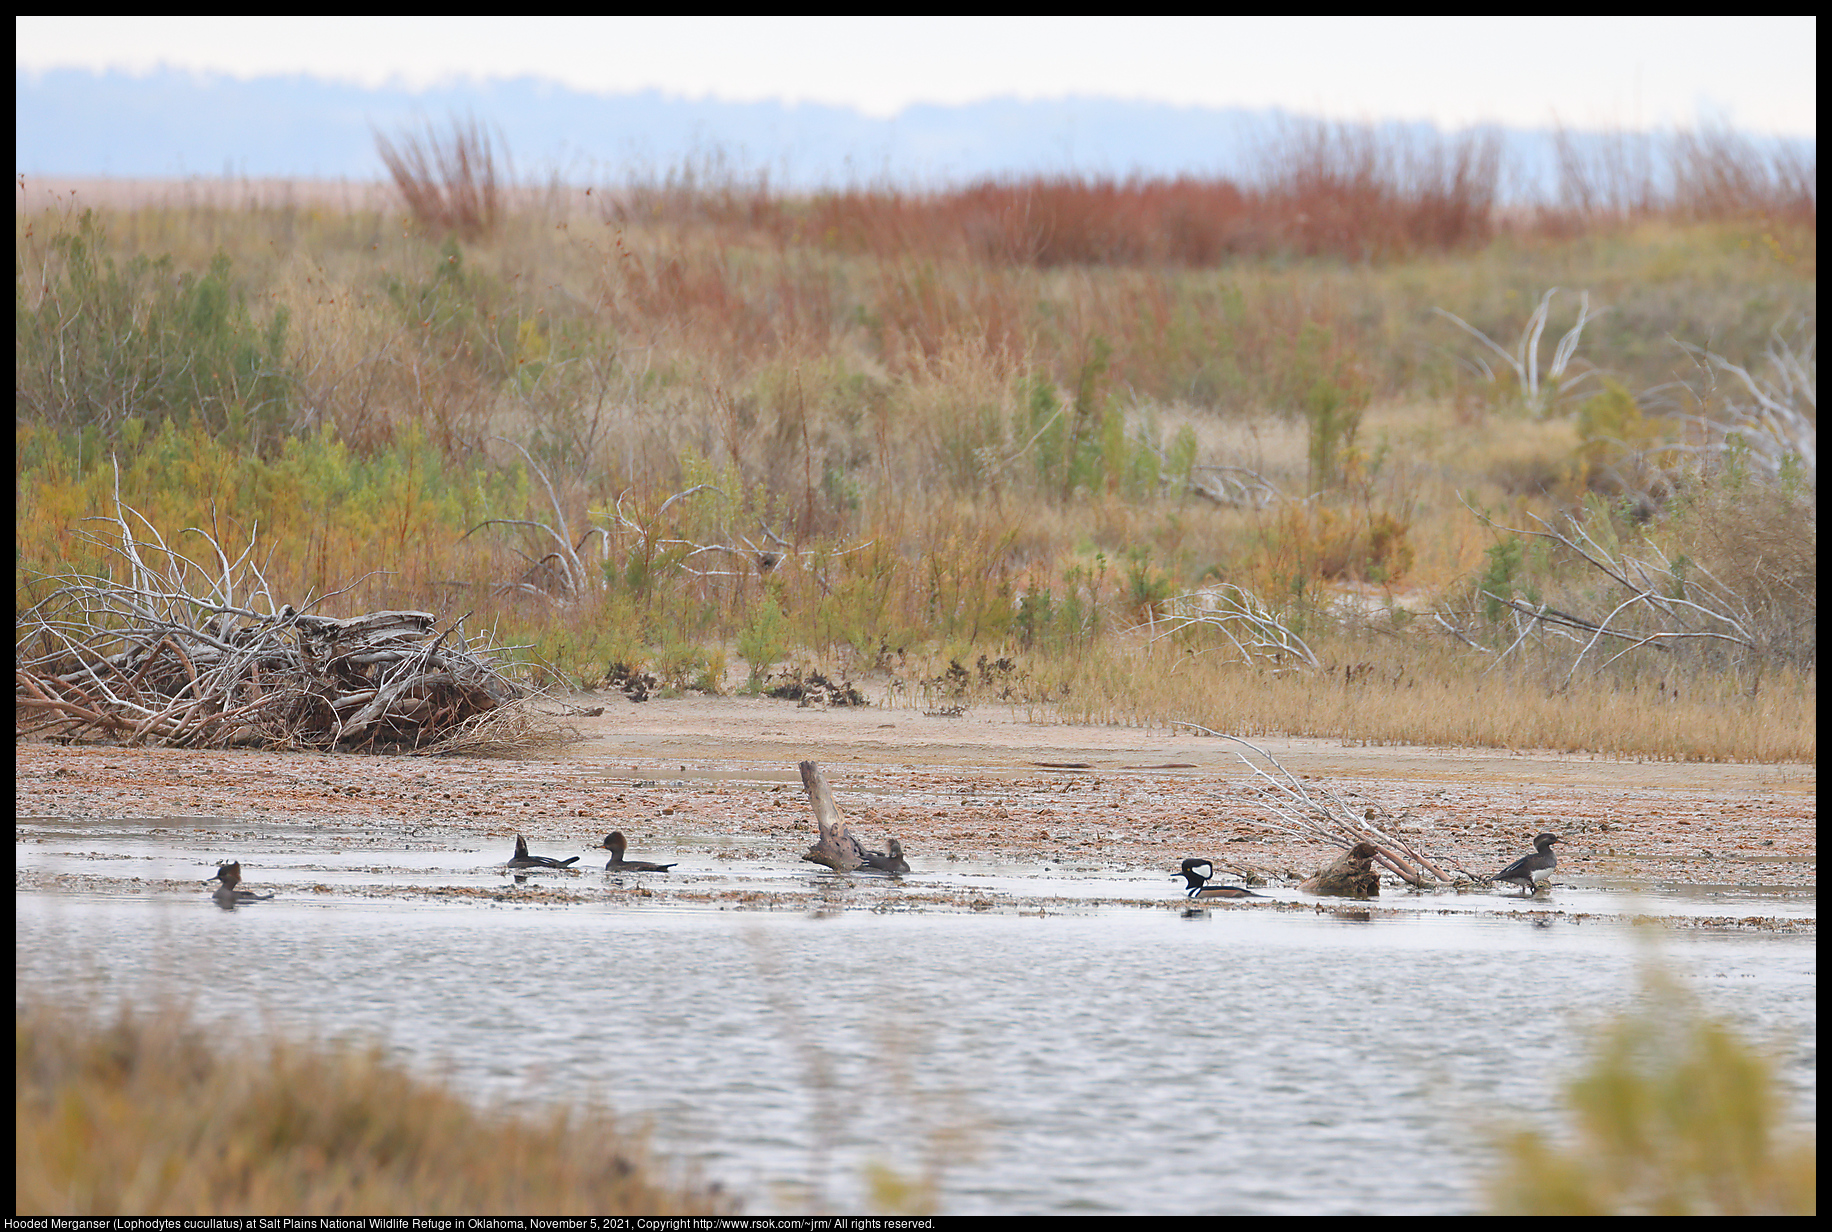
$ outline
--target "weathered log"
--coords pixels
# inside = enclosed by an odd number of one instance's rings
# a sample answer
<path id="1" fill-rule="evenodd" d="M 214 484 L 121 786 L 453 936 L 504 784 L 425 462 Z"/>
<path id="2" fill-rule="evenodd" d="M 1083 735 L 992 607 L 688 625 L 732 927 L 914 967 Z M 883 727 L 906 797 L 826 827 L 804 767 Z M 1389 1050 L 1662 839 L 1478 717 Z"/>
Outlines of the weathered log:
<path id="1" fill-rule="evenodd" d="M 888 840 L 888 852 L 869 851 L 852 832 L 844 817 L 839 813 L 818 763 L 803 760 L 798 765 L 815 817 L 819 834 L 818 841 L 801 859 L 823 865 L 839 873 L 860 870 L 901 875 L 911 872 L 900 842 L 895 837 Z"/>
<path id="2" fill-rule="evenodd" d="M 850 833 L 846 822 L 835 807 L 829 788 L 817 763 L 810 761 L 801 761 L 799 770 L 814 813 L 819 833 L 818 841 L 801 859 L 826 866 L 837 872 L 851 871 L 864 863 L 864 849 Z"/>
<path id="3" fill-rule="evenodd" d="M 1379 878 L 1372 868 L 1372 861 L 1379 851 L 1372 843 L 1360 842 L 1326 868 L 1299 885 L 1300 891 L 1321 895 L 1364 899 L 1379 896 Z"/>

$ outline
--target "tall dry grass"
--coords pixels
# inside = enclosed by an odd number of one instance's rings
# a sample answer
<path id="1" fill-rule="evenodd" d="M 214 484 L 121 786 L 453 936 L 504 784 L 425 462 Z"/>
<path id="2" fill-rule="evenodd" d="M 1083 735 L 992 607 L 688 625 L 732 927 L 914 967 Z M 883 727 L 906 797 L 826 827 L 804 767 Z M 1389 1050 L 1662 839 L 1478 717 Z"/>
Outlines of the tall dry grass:
<path id="1" fill-rule="evenodd" d="M 513 178 L 513 168 L 499 163 L 497 140 L 474 116 L 462 122 L 454 117 L 449 123 L 449 132 L 443 132 L 429 122 L 421 132 L 406 132 L 392 139 L 378 131 L 375 136 L 378 153 L 412 216 L 434 236 L 451 232 L 471 241 L 492 231 L 504 205 L 503 197 Z"/>
<path id="2" fill-rule="evenodd" d="M 1329 667 L 1321 674 L 1270 673 L 1246 667 L 1218 646 L 1145 645 L 1146 633 L 1136 630 L 1131 637 L 1035 670 L 1023 659 L 1018 683 L 999 682 L 1025 712 L 1039 720 L 1151 726 L 1189 723 L 1245 736 L 1301 733 L 1357 745 L 1467 746 L 1679 761 L 1810 763 L 1816 756 L 1816 681 L 1811 671 L 1771 671 L 1753 697 L 1747 681 L 1684 679 L 1671 670 L 1562 685 L 1555 672 L 1530 673 L 1531 679 L 1483 676 L 1483 662 L 1473 662 L 1415 632 L 1363 638 L 1325 636 L 1315 644 Z M 985 705 L 997 694 L 987 688 L 973 698 Z"/>
<path id="3" fill-rule="evenodd" d="M 1689 221 L 1755 221 L 1784 228 L 1816 228 L 1816 154 L 1789 143 L 1763 142 L 1719 127 L 1663 134 L 1625 134 L 1583 135 L 1561 129 L 1555 136 L 1559 177 L 1556 199 L 1539 207 L 1539 225 L 1559 232 L 1589 231 L 1625 221 L 1661 218 Z"/>

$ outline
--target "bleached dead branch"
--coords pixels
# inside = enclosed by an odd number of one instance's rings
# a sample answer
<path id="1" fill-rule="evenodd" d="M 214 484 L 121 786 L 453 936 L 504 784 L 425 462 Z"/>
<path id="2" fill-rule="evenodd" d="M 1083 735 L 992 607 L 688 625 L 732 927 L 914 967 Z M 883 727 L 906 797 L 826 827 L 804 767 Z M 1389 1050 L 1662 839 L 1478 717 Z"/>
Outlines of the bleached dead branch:
<path id="1" fill-rule="evenodd" d="M 1282 670 L 1318 668 L 1319 662 L 1311 647 L 1250 592 L 1230 583 L 1172 597 L 1168 602 L 1169 614 L 1152 621 L 1152 642 L 1199 627 L 1219 633 L 1244 662 Z"/>
<path id="2" fill-rule="evenodd" d="M 1260 509 L 1289 500 L 1278 488 L 1258 472 L 1242 467 L 1197 465 L 1191 467 L 1189 487 L 1192 492 L 1224 507 Z"/>
<path id="3" fill-rule="evenodd" d="M 1703 443 L 1693 448 L 1721 456 L 1739 447 L 1758 474 L 1771 481 L 1779 479 L 1792 456 L 1809 493 L 1816 493 L 1816 332 L 1808 333 L 1798 347 L 1778 328 L 1771 335 L 1757 373 L 1704 348 L 1680 344 L 1696 360 L 1704 375 L 1704 387 L 1694 393 L 1707 414 L 1678 417 L 1703 434 Z"/>
<path id="4" fill-rule="evenodd" d="M 1511 352 L 1460 317 L 1436 306 L 1433 312 L 1449 320 L 1482 343 L 1514 373 L 1526 407 L 1538 416 L 1549 412 L 1562 393 L 1567 393 L 1582 380 L 1597 374 L 1592 369 L 1566 382 L 1566 373 L 1575 359 L 1584 327 L 1599 314 L 1590 313 L 1588 291 L 1581 292 L 1579 312 L 1575 324 L 1559 340 L 1542 377 L 1539 364 L 1539 345 L 1549 320 L 1552 301 L 1561 288 L 1548 289 L 1529 318 Z M 1490 383 L 1497 381 L 1495 370 L 1480 353 L 1472 360 L 1458 357 L 1461 364 Z"/>
<path id="5" fill-rule="evenodd" d="M 497 594 L 514 591 L 551 596 L 568 602 L 583 594 L 590 586 L 589 576 L 579 553 L 593 534 L 601 533 L 597 527 L 589 527 L 575 538 L 567 521 L 565 510 L 547 473 L 519 443 L 502 437 L 494 437 L 519 450 L 531 471 L 542 481 L 553 510 L 554 524 L 522 519 L 489 519 L 473 527 L 459 538 L 461 542 L 485 527 L 495 525 L 519 526 L 542 532 L 557 547 L 540 558 L 530 560 L 529 566 L 515 582 L 498 585 Z"/>
<path id="6" fill-rule="evenodd" d="M 529 565 L 515 580 L 498 583 L 494 594 L 518 592 L 569 605 L 594 588 L 601 588 L 614 554 L 621 552 L 626 560 L 640 561 L 645 568 L 661 565 L 703 579 L 743 577 L 769 573 L 787 559 L 796 559 L 805 567 L 822 553 L 812 548 L 798 549 L 764 523 L 757 538 L 728 530 L 720 518 L 722 541 L 704 542 L 678 534 L 667 534 L 664 517 L 677 502 L 705 493 L 731 500 L 730 495 L 713 483 L 700 483 L 669 495 L 649 514 L 632 508 L 631 491 L 623 491 L 608 510 L 593 510 L 588 516 L 601 520 L 575 536 L 551 479 L 525 448 L 510 440 L 545 487 L 554 513 L 552 523 L 523 519 L 489 519 L 469 529 L 460 541 L 489 526 L 516 526 L 534 531 L 554 548 L 539 559 L 520 552 Z M 594 535 L 602 537 L 603 565 L 595 574 L 587 569 L 579 553 Z M 701 567 L 699 557 L 726 556 L 736 567 Z M 870 547 L 872 540 L 825 554 L 841 556 Z"/>
<path id="7" fill-rule="evenodd" d="M 1260 782 L 1256 790 L 1260 801 L 1276 820 L 1258 822 L 1268 828 L 1297 837 L 1312 838 L 1347 851 L 1363 841 L 1374 846 L 1378 862 L 1406 882 L 1420 889 L 1452 884 L 1456 879 L 1444 872 L 1440 864 L 1408 842 L 1373 825 L 1374 809 L 1364 808 L 1358 813 L 1328 786 L 1321 788 L 1321 796 L 1282 766 L 1270 753 L 1245 739 L 1182 720 L 1173 720 L 1172 725 L 1246 746 L 1277 771 L 1276 776 L 1243 754 L 1237 755 Z"/>
<path id="8" fill-rule="evenodd" d="M 1504 661 L 1538 631 L 1565 637 L 1575 650 L 1563 680 L 1567 686 L 1588 660 L 1594 663 L 1593 676 L 1633 650 L 1649 648 L 1666 654 L 1687 644 L 1716 644 L 1738 649 L 1759 659 L 1792 652 L 1769 636 L 1751 602 L 1695 561 L 1672 562 L 1656 543 L 1641 541 L 1633 553 L 1602 542 L 1583 522 L 1573 521 L 1567 534 L 1531 512 L 1527 515 L 1540 529 L 1500 526 L 1485 514 L 1471 510 L 1486 525 L 1509 534 L 1557 543 L 1609 580 L 1615 591 L 1608 612 L 1596 617 L 1580 616 L 1542 604 L 1530 605 L 1483 588 L 1477 595 L 1504 606 L 1516 619 L 1516 638 L 1488 670 Z M 1596 664 L 1596 653 L 1606 642 L 1623 643 L 1610 658 Z M 1468 640 L 1440 614 L 1439 623 Z"/>

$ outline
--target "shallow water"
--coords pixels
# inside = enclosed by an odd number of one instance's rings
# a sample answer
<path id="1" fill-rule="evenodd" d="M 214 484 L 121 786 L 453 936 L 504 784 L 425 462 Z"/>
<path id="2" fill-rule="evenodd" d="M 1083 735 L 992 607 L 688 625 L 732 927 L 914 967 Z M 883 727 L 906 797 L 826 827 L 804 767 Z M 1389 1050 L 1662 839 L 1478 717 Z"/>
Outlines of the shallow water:
<path id="1" fill-rule="evenodd" d="M 281 834 L 234 835 L 273 844 L 250 881 L 282 898 L 230 913 L 213 907 L 203 887 L 182 895 L 136 890 L 137 879 L 201 880 L 197 826 L 150 836 L 144 827 L 24 825 L 15 859 L 40 874 L 78 869 L 108 889 L 17 893 L 16 994 L 145 1001 L 188 992 L 197 1016 L 248 1030 L 381 1039 L 400 1056 L 477 1094 L 524 1103 L 597 1097 L 652 1124 L 660 1148 L 746 1198 L 747 1211 L 867 1210 L 866 1168 L 878 1163 L 913 1181 L 934 1170 L 938 1209 L 951 1213 L 1433 1214 L 1478 1210 L 1492 1133 L 1511 1123 L 1553 1124 L 1557 1081 L 1581 1060 L 1594 1025 L 1644 997 L 1641 967 L 1653 960 L 1779 1055 L 1797 1120 L 1811 1123 L 1816 1087 L 1816 954 L 1811 937 L 1705 930 L 1664 933 L 1507 905 L 1505 896 L 1450 896 L 1483 908 L 1397 915 L 1221 908 L 1189 919 L 1161 905 L 1176 893 L 1168 878 L 1024 875 L 1021 870 L 967 869 L 946 876 L 996 902 L 1013 885 L 1057 903 L 1048 913 L 910 911 L 898 903 L 942 876 L 808 893 L 824 874 L 732 866 L 670 884 L 796 886 L 821 907 L 771 911 L 645 903 L 625 893 L 570 907 L 519 902 L 494 852 L 319 850 L 287 856 Z M 355 895 L 373 884 L 502 886 L 501 901 L 451 903 Z M 1622 912 L 1661 899 L 1572 886 L 1555 894 L 1563 911 L 1593 896 Z M 1729 886 L 1709 914 L 1757 914 L 1745 892 Z M 604 885 L 601 873 L 548 875 L 547 884 Z M 1082 906 L 1115 895 L 1159 906 Z M 1782 913 L 1813 911 L 1796 895 Z"/>

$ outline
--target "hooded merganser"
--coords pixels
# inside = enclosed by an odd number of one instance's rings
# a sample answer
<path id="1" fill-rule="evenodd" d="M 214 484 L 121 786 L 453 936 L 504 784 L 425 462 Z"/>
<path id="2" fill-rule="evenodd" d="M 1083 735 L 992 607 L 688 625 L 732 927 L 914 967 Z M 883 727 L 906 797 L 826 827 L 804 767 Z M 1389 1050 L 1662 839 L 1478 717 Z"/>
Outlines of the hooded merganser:
<path id="1" fill-rule="evenodd" d="M 263 895 L 237 888 L 241 879 L 241 868 L 239 861 L 220 865 L 215 875 L 203 882 L 220 881 L 221 885 L 213 892 L 213 899 L 217 905 L 226 909 L 232 909 L 242 903 L 271 900 L 275 895 L 271 893 Z"/>
<path id="2" fill-rule="evenodd" d="M 1228 885 L 1206 885 L 1213 875 L 1212 863 L 1206 859 L 1190 858 L 1182 860 L 1181 875 L 1187 882 L 1187 897 L 1192 899 L 1265 897 L 1243 887 Z"/>
<path id="3" fill-rule="evenodd" d="M 663 864 L 640 861 L 625 861 L 624 854 L 627 843 L 624 835 L 619 831 L 613 831 L 605 837 L 599 846 L 612 852 L 612 857 L 606 866 L 606 871 L 639 872 L 664 872 L 676 866 L 675 863 Z"/>
<path id="4" fill-rule="evenodd" d="M 891 837 L 887 843 L 888 854 L 869 851 L 860 849 L 861 869 L 870 869 L 895 875 L 907 874 L 912 871 L 904 856 L 903 849 L 899 840 Z"/>
<path id="5" fill-rule="evenodd" d="M 1556 857 L 1551 850 L 1551 845 L 1562 840 L 1559 836 L 1542 832 L 1534 838 L 1535 851 L 1513 862 L 1492 879 L 1497 882 L 1519 885 L 1523 890 L 1523 896 L 1536 892 L 1538 887 L 1548 879 L 1557 865 Z"/>
<path id="6" fill-rule="evenodd" d="M 516 839 L 515 851 L 507 866 L 513 868 L 545 868 L 560 869 L 565 868 L 578 861 L 580 857 L 574 856 L 564 860 L 559 860 L 549 857 L 530 855 L 525 838 L 518 835 Z"/>

